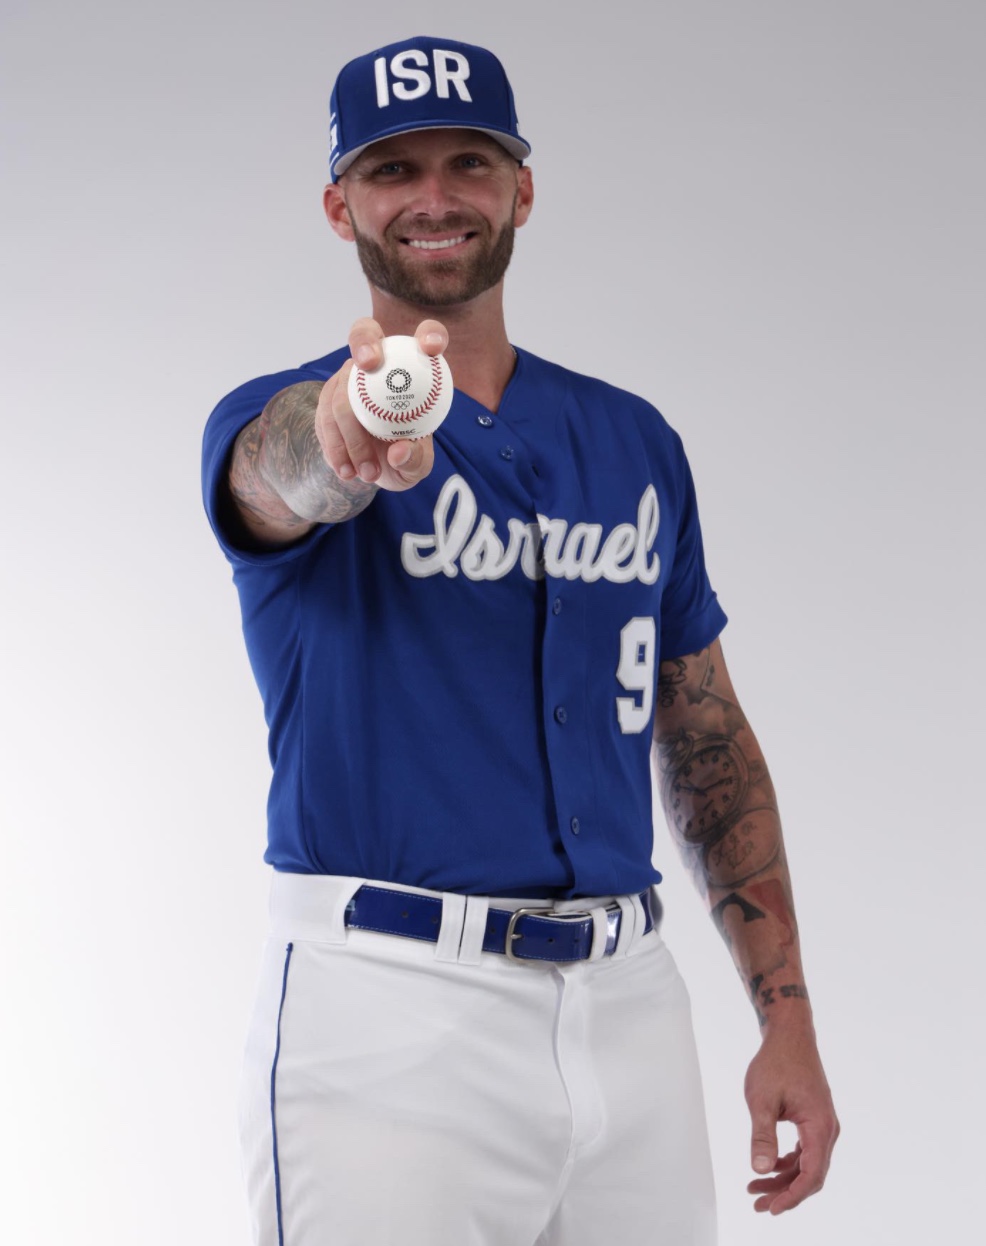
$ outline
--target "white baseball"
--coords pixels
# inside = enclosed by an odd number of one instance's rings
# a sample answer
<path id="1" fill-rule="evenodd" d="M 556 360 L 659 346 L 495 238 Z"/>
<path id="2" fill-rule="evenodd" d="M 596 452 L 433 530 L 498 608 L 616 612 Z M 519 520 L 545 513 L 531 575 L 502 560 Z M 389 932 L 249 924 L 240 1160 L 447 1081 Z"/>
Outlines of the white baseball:
<path id="1" fill-rule="evenodd" d="M 416 439 L 434 432 L 446 417 L 452 403 L 453 385 L 450 370 L 443 356 L 426 356 L 413 336 L 396 335 L 382 339 L 383 364 L 370 372 L 355 365 L 351 370 L 348 383 L 348 397 L 357 419 L 373 436 L 383 440 Z"/>

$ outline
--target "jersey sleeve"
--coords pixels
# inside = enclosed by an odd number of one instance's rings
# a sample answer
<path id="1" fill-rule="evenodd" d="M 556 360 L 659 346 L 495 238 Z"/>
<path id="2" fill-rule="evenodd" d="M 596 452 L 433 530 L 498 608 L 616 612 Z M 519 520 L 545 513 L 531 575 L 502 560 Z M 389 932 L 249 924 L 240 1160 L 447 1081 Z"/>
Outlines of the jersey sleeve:
<path id="1" fill-rule="evenodd" d="M 288 386 L 304 381 L 325 379 L 302 369 L 282 372 L 260 377 L 237 388 L 221 400 L 210 415 L 204 431 L 202 453 L 202 488 L 205 510 L 212 529 L 226 557 L 234 564 L 271 566 L 293 560 L 310 548 L 332 525 L 318 525 L 295 543 L 266 552 L 244 548 L 224 520 L 221 487 L 227 475 L 235 441 L 241 430 L 262 412 L 270 398 Z"/>
<path id="2" fill-rule="evenodd" d="M 661 606 L 660 661 L 700 651 L 712 643 L 721 632 L 727 621 L 727 616 L 719 604 L 707 576 L 694 480 L 679 437 L 674 436 L 679 457 L 680 504 L 675 552 L 669 581 L 662 595 Z"/>

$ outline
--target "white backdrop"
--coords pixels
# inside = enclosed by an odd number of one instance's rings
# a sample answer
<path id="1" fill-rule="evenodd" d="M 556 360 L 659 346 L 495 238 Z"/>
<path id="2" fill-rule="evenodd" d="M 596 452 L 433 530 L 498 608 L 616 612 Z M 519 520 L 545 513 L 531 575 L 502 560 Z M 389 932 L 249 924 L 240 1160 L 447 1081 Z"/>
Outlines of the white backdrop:
<path id="1" fill-rule="evenodd" d="M 668 940 L 691 986 L 703 1065 L 725 1245 L 967 1241 L 983 1103 L 979 893 L 982 852 L 982 511 L 984 10 L 977 0 L 757 0 L 587 4 L 499 0 L 473 12 L 428 0 L 410 6 L 132 0 L 6 2 L 3 20 L 3 315 L 4 699 L 0 910 L 3 986 L 0 1238 L 28 1246 L 246 1245 L 247 1225 L 235 1137 L 236 1081 L 267 914 L 265 725 L 242 643 L 236 594 L 200 508 L 200 432 L 213 403 L 242 380 L 326 353 L 370 306 L 353 252 L 333 237 L 321 214 L 330 84 L 342 62 L 379 44 L 423 32 L 488 44 L 506 61 L 533 156 L 537 201 L 508 278 L 508 331 L 530 350 L 649 396 L 682 434 L 696 475 L 711 577 L 731 620 L 722 640 L 736 687 L 764 747 L 779 791 L 819 1039 L 844 1128 L 826 1191 L 791 1214 L 769 1221 L 749 1210 L 749 1128 L 740 1088 L 758 1033 L 740 982 L 658 823 Z"/>

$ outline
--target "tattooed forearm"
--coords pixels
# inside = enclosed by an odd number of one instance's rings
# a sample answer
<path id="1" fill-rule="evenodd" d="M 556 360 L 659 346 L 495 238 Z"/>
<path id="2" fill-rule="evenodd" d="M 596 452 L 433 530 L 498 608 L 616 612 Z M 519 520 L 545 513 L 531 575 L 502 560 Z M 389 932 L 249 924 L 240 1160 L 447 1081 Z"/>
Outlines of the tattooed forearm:
<path id="1" fill-rule="evenodd" d="M 785 1014 L 795 1001 L 808 999 L 794 990 L 801 972 L 798 934 L 775 794 L 763 755 L 733 691 L 718 642 L 698 653 L 660 663 L 654 730 L 655 787 L 659 791 L 671 832 L 745 983 L 749 985 L 762 1025 L 775 1011 L 768 1006 L 782 1000 Z"/>
<path id="2" fill-rule="evenodd" d="M 776 858 L 780 841 L 780 827 L 775 798 L 768 774 L 738 706 L 723 707 L 711 696 L 692 702 L 692 712 L 686 717 L 680 708 L 675 718 L 682 724 L 655 737 L 660 794 L 670 828 L 699 885 L 734 886 L 768 868 Z"/>
<path id="3" fill-rule="evenodd" d="M 358 479 L 343 483 L 326 463 L 315 430 L 315 412 L 323 383 L 305 382 L 283 389 L 269 401 L 261 415 L 243 429 L 236 441 L 229 476 L 230 491 L 250 529 L 260 536 L 268 527 L 280 535 L 295 529 L 300 533 L 317 523 L 343 522 L 367 507 L 379 488 Z"/>
<path id="4" fill-rule="evenodd" d="M 658 704 L 663 707 L 668 708 L 672 706 L 685 679 L 686 668 L 684 659 L 672 659 L 661 664 L 658 677 L 657 688 Z"/>
<path id="5" fill-rule="evenodd" d="M 766 919 L 766 915 L 763 911 L 733 891 L 712 909 L 712 917 L 726 941 L 730 941 L 728 933 L 726 929 L 724 915 L 727 909 L 734 905 L 739 911 L 740 919 L 745 923 Z"/>
<path id="6" fill-rule="evenodd" d="M 296 515 L 309 522 L 340 522 L 366 506 L 378 489 L 358 479 L 343 483 L 325 461 L 315 430 L 315 413 L 322 386 L 322 382 L 305 382 L 281 391 L 266 406 L 260 418 L 261 451 L 258 460 L 260 472 Z"/>
<path id="7" fill-rule="evenodd" d="M 714 691 L 716 680 L 716 672 L 709 648 L 698 653 L 665 661 L 660 664 L 657 683 L 658 705 L 666 709 L 672 708 L 681 693 L 682 698 L 690 703 Z"/>
<path id="8" fill-rule="evenodd" d="M 731 953 L 741 975 L 745 981 L 760 980 L 788 968 L 790 959 L 797 958 L 797 928 L 789 889 L 781 878 L 773 877 L 730 892 L 712 907 L 711 915 Z"/>
<path id="9" fill-rule="evenodd" d="M 717 842 L 709 844 L 704 860 L 704 865 L 707 877 L 735 887 L 742 885 L 777 863 L 780 850 L 780 838 L 769 831 L 764 835 L 762 822 L 758 821 L 757 815 L 764 815 L 771 823 L 776 816 L 776 809 L 746 809 L 740 816 L 738 823 L 724 829 Z"/>
<path id="10" fill-rule="evenodd" d="M 802 983 L 785 983 L 778 986 L 763 986 L 764 974 L 758 974 L 749 980 L 751 999 L 757 1012 L 759 1024 L 763 1028 L 771 1019 L 765 1010 L 784 999 L 797 999 L 808 1001 L 809 997 L 807 990 Z"/>
<path id="11" fill-rule="evenodd" d="M 801 974 L 797 924 L 783 850 L 781 846 L 770 868 L 760 872 L 759 877 L 731 890 L 711 908 L 711 915 L 731 954 L 740 976 L 748 985 L 760 1026 L 766 1026 L 774 1014 L 768 1008 L 779 1001 L 785 1004 L 781 1011 L 787 1012 L 787 1001 L 808 1000 L 807 992 L 800 983 L 792 983 L 791 976 Z M 709 894 L 719 894 L 713 887 Z"/>

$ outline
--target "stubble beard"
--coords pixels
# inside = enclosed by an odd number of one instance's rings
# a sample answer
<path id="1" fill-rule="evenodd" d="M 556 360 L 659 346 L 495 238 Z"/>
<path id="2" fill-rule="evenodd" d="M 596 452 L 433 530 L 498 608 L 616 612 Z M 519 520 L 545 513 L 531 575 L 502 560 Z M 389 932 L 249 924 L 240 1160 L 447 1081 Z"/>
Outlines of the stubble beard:
<path id="1" fill-rule="evenodd" d="M 491 245 L 475 247 L 476 254 L 467 261 L 462 258 L 431 260 L 417 268 L 401 263 L 400 248 L 405 246 L 395 235 L 390 249 L 360 233 L 351 219 L 360 264 L 370 284 L 397 299 L 421 307 L 446 307 L 470 301 L 499 283 L 507 270 L 513 252 L 515 231 L 512 214 Z M 461 221 L 443 222 L 443 232 L 447 234 L 460 228 Z"/>

